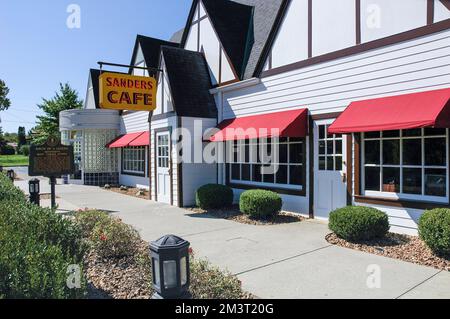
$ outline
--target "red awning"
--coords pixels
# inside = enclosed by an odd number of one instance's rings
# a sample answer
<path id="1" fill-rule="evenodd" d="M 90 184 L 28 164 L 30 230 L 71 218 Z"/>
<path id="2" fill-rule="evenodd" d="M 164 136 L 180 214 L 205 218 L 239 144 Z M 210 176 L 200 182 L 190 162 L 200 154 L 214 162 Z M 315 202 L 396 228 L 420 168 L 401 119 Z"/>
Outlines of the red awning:
<path id="1" fill-rule="evenodd" d="M 329 128 L 329 133 L 334 134 L 342 134 L 360 132 L 381 131 L 429 127 L 446 128 L 450 127 L 450 88 L 396 96 L 373 99 L 351 103 L 348 107 L 336 120 Z"/>
<path id="2" fill-rule="evenodd" d="M 120 148 L 129 146 L 131 142 L 138 138 L 146 132 L 139 132 L 137 133 L 132 133 L 120 136 L 106 145 L 106 147 L 111 148 Z"/>
<path id="3" fill-rule="evenodd" d="M 239 140 L 276 137 L 306 137 L 308 128 L 307 124 L 308 114 L 308 109 L 298 109 L 300 110 L 286 111 L 266 114 L 225 120 L 218 125 L 219 132 L 215 133 L 209 140 L 213 142 L 220 142 L 234 140 Z"/>
<path id="4" fill-rule="evenodd" d="M 129 146 L 135 146 L 133 147 L 144 146 L 148 146 L 150 141 L 150 134 L 148 131 L 143 133 L 142 134 L 131 142 L 130 141 Z"/>

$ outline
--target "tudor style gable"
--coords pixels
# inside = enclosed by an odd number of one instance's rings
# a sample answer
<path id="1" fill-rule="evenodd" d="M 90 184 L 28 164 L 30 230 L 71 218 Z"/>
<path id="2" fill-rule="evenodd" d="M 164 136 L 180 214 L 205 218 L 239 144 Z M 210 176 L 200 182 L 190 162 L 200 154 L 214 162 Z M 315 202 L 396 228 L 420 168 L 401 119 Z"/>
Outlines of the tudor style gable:
<path id="1" fill-rule="evenodd" d="M 269 50 L 264 70 L 273 69 L 333 52 L 381 39 L 436 23 L 450 18 L 450 0 L 342 0 L 338 1 L 320 0 L 290 0 L 277 31 L 271 49 Z"/>

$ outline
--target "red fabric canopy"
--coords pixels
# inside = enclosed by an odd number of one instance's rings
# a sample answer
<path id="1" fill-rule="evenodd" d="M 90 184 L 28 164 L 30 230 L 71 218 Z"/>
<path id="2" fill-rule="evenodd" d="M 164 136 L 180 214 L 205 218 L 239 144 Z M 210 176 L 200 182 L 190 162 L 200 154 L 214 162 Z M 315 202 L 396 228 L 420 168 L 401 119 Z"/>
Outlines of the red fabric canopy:
<path id="1" fill-rule="evenodd" d="M 131 142 L 130 141 L 129 146 L 136 146 L 134 147 L 141 146 L 148 146 L 150 141 L 150 134 L 148 131 L 143 133 L 142 134 Z"/>
<path id="2" fill-rule="evenodd" d="M 239 140 L 276 137 L 306 137 L 308 128 L 307 124 L 308 114 L 308 109 L 298 109 L 300 110 L 286 111 L 266 114 L 225 120 L 218 125 L 219 132 L 215 133 L 209 140 L 213 142 L 220 142 L 234 140 Z"/>
<path id="3" fill-rule="evenodd" d="M 106 147 L 111 148 L 120 148 L 129 146 L 134 140 L 138 138 L 146 132 L 139 132 L 137 133 L 132 133 L 120 136 L 106 145 Z"/>
<path id="4" fill-rule="evenodd" d="M 381 131 L 430 127 L 446 128 L 450 127 L 450 88 L 417 93 L 353 102 L 347 108 L 328 129 L 329 134 L 342 134 L 360 132 Z"/>

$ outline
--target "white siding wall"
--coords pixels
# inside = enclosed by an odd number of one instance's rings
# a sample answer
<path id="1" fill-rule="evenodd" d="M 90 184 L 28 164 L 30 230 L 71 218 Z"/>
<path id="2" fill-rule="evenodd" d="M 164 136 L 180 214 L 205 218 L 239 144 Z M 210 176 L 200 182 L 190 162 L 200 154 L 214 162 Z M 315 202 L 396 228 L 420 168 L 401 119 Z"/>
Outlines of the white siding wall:
<path id="1" fill-rule="evenodd" d="M 126 134 L 130 133 L 148 131 L 149 127 L 148 119 L 149 115 L 149 112 L 144 112 L 130 111 L 121 116 L 120 130 L 121 134 Z"/>
<path id="2" fill-rule="evenodd" d="M 215 164 L 199 163 L 183 163 L 183 206 L 191 206 L 195 205 L 195 193 L 198 188 L 206 184 L 213 183 L 213 184 L 217 183 L 217 167 Z M 189 140 L 198 142 L 203 140 L 203 135 L 206 130 L 213 128 L 217 125 L 216 119 L 189 118 L 183 117 L 182 120 L 182 126 L 190 132 L 191 139 Z M 194 146 L 192 143 L 191 154 L 194 155 Z M 199 126 L 195 127 L 195 126 L 201 124 L 201 129 Z"/>
<path id="3" fill-rule="evenodd" d="M 427 21 L 427 0 L 375 0 L 361 0 L 361 36 L 362 42 L 366 42 L 399 33 L 426 25 Z"/>
<path id="4" fill-rule="evenodd" d="M 274 76 L 263 78 L 260 84 L 250 87 L 223 93 L 224 119 L 301 108 L 309 108 L 312 114 L 320 114 L 343 111 L 351 102 L 378 97 L 425 91 L 450 87 L 450 29 L 435 34 L 405 42 L 347 57 L 306 67 Z M 417 226 L 415 222 L 421 214 L 421 210 L 416 210 L 386 207 L 380 207 L 389 214 L 392 226 L 392 231 L 414 233 Z M 286 196 L 282 195 L 285 205 L 284 209 L 302 213 L 308 213 L 308 197 Z M 241 191 L 236 190 L 236 200 Z"/>
<path id="5" fill-rule="evenodd" d="M 342 111 L 353 101 L 405 93 L 417 92 L 450 87 L 450 29 L 432 35 L 367 52 L 311 66 L 262 79 L 262 84 L 240 90 L 224 93 L 224 118 L 256 114 L 307 107 L 314 114 Z"/>
<path id="6" fill-rule="evenodd" d="M 448 19 L 450 18 L 450 10 L 445 7 L 439 0 L 435 0 L 435 6 L 434 17 L 434 21 L 436 22 Z"/>
<path id="7" fill-rule="evenodd" d="M 158 79 L 157 94 L 156 102 L 157 108 L 153 112 L 154 115 L 156 115 L 173 111 L 173 102 L 170 89 L 170 83 L 168 78 L 164 60 L 161 56 L 160 68 L 164 71 L 160 75 Z"/>
<path id="8" fill-rule="evenodd" d="M 321 0 L 314 0 L 312 3 L 312 52 L 313 56 L 320 55 L 355 45 L 356 41 L 355 4 L 355 0 L 341 0 L 337 1 Z"/>

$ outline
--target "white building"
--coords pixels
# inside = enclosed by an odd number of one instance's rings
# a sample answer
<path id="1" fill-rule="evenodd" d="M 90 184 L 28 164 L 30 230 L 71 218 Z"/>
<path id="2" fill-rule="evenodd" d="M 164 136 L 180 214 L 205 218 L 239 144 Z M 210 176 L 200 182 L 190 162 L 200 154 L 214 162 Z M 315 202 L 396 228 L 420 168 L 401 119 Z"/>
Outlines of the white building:
<path id="1" fill-rule="evenodd" d="M 158 106 L 155 113 L 125 112 L 119 116 L 118 123 L 107 128 L 95 122 L 99 129 L 117 130 L 125 144 L 115 155 L 102 150 L 119 161 L 111 173 L 118 173 L 119 183 L 134 186 L 150 187 L 153 200 L 181 206 L 193 205 L 196 188 L 207 183 L 221 183 L 229 185 L 234 189 L 237 200 L 241 192 L 250 188 L 266 188 L 280 193 L 286 210 L 325 220 L 333 209 L 348 205 L 371 205 L 388 213 L 393 231 L 416 233 L 416 222 L 425 208 L 450 206 L 449 190 L 450 64 L 450 2 L 446 0 L 338 0 L 194 0 L 179 46 L 138 36 L 131 65 L 157 67 L 164 70 L 158 78 Z M 203 133 L 216 126 L 223 130 L 234 127 L 264 129 L 278 129 L 279 169 L 273 174 L 261 174 L 262 165 L 249 151 L 264 144 L 263 133 L 225 136 L 214 141 L 227 140 L 227 147 L 242 151 L 223 163 L 183 163 L 176 147 L 179 137 L 171 133 L 177 128 L 188 128 L 192 142 L 203 141 L 202 147 L 209 146 Z M 89 89 L 86 109 L 95 104 Z M 156 44 L 150 50 L 142 45 L 146 40 Z M 201 133 L 195 130 L 194 123 L 202 123 Z M 70 123 L 61 129 L 69 131 Z M 126 135 L 138 132 L 138 137 Z"/>

